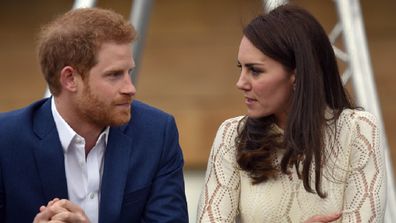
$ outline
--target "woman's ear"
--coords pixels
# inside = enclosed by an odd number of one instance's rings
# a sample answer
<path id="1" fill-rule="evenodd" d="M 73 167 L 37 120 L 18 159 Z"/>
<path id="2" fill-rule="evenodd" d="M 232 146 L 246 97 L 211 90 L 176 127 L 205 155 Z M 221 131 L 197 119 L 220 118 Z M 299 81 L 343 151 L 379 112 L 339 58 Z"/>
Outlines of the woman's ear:
<path id="1" fill-rule="evenodd" d="M 293 92 L 295 90 L 296 86 L 296 70 L 295 68 L 291 74 L 290 79 L 291 84 L 292 82 Z"/>
<path id="2" fill-rule="evenodd" d="M 62 87 L 62 89 L 67 91 L 74 92 L 77 90 L 77 72 L 73 67 L 69 66 L 66 66 L 61 70 L 60 75 L 60 83 Z"/>

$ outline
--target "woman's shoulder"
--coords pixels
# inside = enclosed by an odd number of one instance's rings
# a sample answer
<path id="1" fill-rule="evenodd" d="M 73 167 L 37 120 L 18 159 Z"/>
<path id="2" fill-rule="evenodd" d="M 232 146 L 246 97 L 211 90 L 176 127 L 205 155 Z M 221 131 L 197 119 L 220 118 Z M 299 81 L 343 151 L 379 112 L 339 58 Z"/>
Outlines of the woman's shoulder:
<path id="1" fill-rule="evenodd" d="M 224 120 L 221 125 L 222 126 L 226 125 L 227 126 L 232 126 L 237 127 L 241 121 L 243 121 L 246 116 L 236 116 L 238 117 L 234 117 Z"/>
<path id="2" fill-rule="evenodd" d="M 244 118 L 247 116 L 239 116 L 231 118 L 230 118 L 223 121 L 219 128 L 219 133 L 220 131 L 225 133 L 236 132 L 242 127 L 246 119 Z"/>
<path id="3" fill-rule="evenodd" d="M 342 124 L 352 126 L 352 125 L 363 124 L 367 124 L 371 126 L 377 126 L 377 120 L 375 116 L 371 113 L 367 111 L 356 109 L 344 109 L 340 115 L 339 119 L 339 123 Z"/>
<path id="4" fill-rule="evenodd" d="M 379 138 L 379 126 L 377 120 L 375 116 L 369 112 L 361 110 L 355 109 L 345 109 L 341 114 L 338 120 L 337 131 L 337 137 L 341 143 L 349 149 L 345 149 L 345 151 L 350 151 L 352 155 L 359 158 L 364 164 L 368 158 L 367 148 L 377 149 L 380 145 Z M 364 159 L 361 157 L 365 157 Z"/>
<path id="5" fill-rule="evenodd" d="M 239 116 L 237 117 L 229 118 L 222 122 L 222 123 L 218 129 L 216 136 L 216 141 L 220 143 L 233 144 L 235 137 L 237 137 L 238 133 L 240 129 L 243 125 L 245 119 L 243 118 L 246 116 Z"/>

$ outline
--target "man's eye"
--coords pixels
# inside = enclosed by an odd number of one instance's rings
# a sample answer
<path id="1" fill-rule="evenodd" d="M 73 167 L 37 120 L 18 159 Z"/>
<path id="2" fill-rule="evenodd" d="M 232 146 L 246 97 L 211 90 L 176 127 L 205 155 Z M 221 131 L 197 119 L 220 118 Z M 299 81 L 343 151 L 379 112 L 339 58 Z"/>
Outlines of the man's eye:
<path id="1" fill-rule="evenodd" d="M 112 72 L 114 73 L 110 73 L 108 76 L 112 78 L 115 78 L 120 77 L 124 74 L 121 72 Z"/>
<path id="2" fill-rule="evenodd" d="M 131 76 L 133 72 L 133 69 L 129 69 L 131 70 L 128 70 L 128 74 Z"/>

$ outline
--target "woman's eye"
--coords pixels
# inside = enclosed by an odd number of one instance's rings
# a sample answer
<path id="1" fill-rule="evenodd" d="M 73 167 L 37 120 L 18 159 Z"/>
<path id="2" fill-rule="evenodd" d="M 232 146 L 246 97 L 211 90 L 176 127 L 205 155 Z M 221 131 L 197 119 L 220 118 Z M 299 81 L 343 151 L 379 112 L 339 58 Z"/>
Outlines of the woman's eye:
<path id="1" fill-rule="evenodd" d="M 251 66 L 250 70 L 253 75 L 258 75 L 263 72 L 262 71 L 262 70 L 252 67 Z"/>

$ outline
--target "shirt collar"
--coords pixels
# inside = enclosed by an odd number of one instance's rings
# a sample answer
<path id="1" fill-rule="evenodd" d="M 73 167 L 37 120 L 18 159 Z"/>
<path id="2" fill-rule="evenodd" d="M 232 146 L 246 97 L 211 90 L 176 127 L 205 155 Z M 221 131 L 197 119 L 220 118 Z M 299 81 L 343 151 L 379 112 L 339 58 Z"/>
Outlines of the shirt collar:
<path id="1" fill-rule="evenodd" d="M 64 152 L 68 152 L 67 151 L 71 143 L 76 136 L 80 137 L 70 126 L 63 118 L 59 113 L 56 107 L 54 97 L 51 97 L 51 109 L 60 140 Z M 103 138 L 105 147 L 106 147 L 108 141 L 109 131 L 110 127 L 108 125 L 104 130 L 99 136 L 97 142 L 98 143 L 101 139 L 102 141 Z"/>

